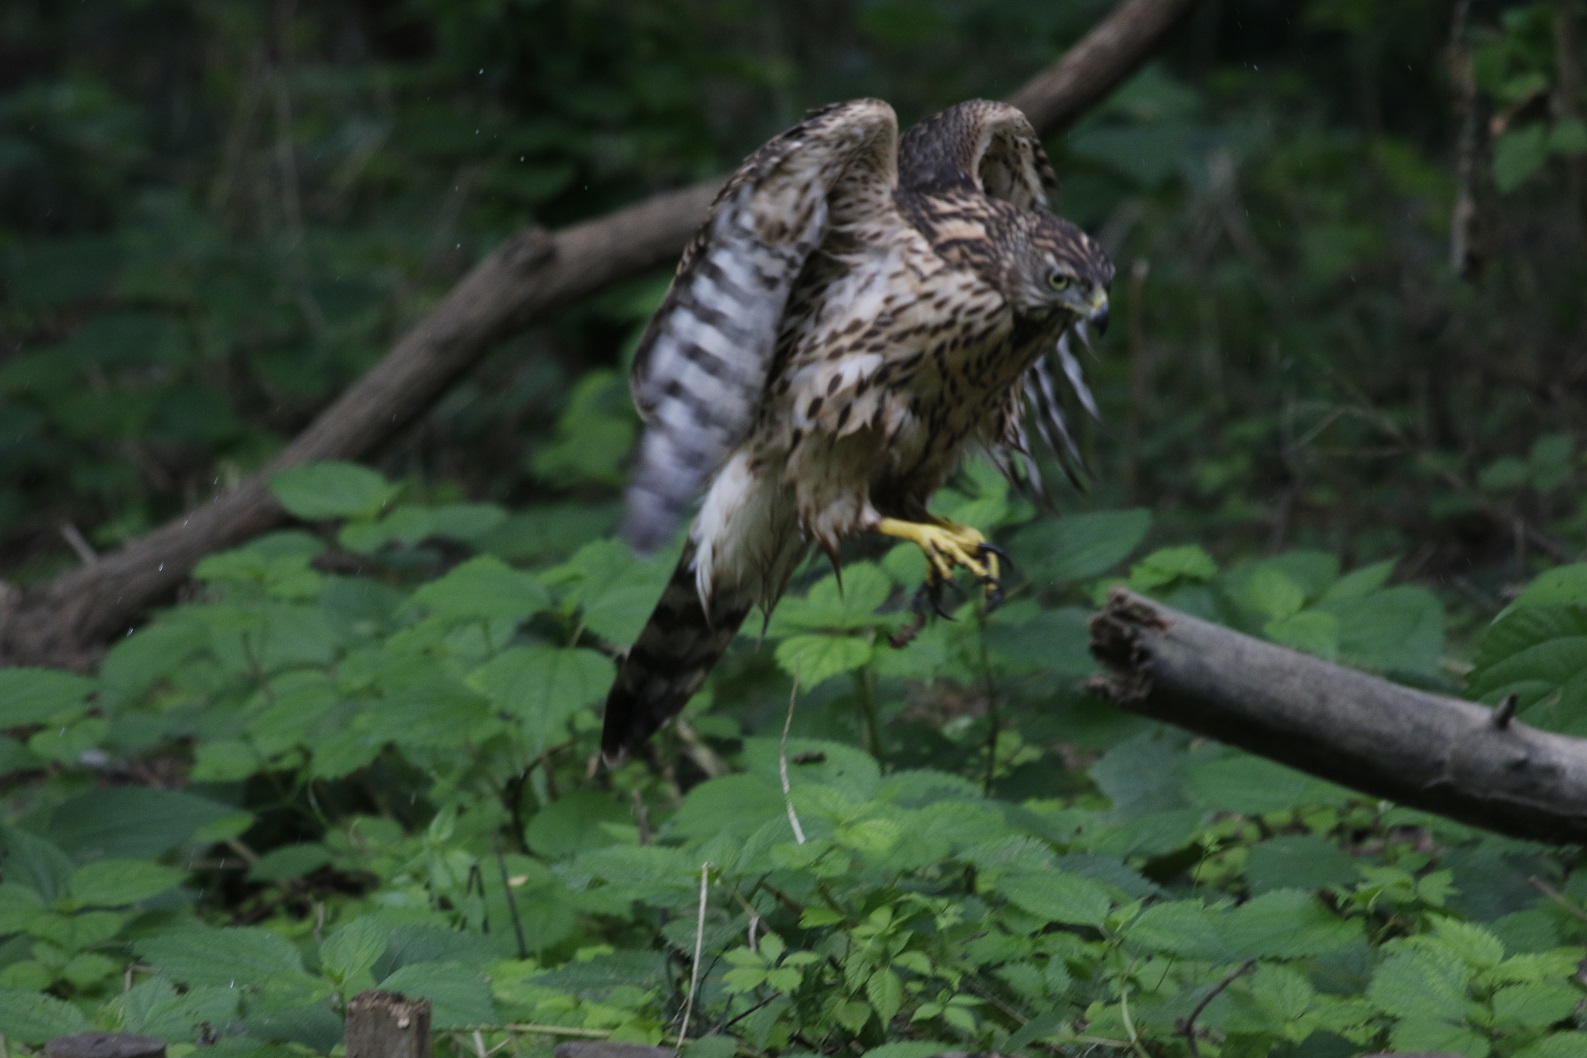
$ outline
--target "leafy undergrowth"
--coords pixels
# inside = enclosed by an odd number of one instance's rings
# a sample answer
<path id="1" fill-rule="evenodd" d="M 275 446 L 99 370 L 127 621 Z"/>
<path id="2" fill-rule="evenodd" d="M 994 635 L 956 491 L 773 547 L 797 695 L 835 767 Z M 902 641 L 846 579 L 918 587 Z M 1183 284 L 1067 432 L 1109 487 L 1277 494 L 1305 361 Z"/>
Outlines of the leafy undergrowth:
<path id="1" fill-rule="evenodd" d="M 764 631 L 752 627 L 655 754 L 609 774 L 590 769 L 614 648 L 632 639 L 668 572 L 605 538 L 610 512 L 573 507 L 514 514 L 489 505 L 422 506 L 369 470 L 324 464 L 279 476 L 277 494 L 306 524 L 203 562 L 198 594 L 116 645 L 92 678 L 47 670 L 0 671 L 0 769 L 6 780 L 0 915 L 0 1030 L 13 1053 L 81 1028 L 128 1029 L 220 1055 L 330 1052 L 339 1045 L 344 1001 L 373 986 L 430 998 L 443 1053 L 543 1053 L 568 1036 L 672 1043 L 686 1022 L 691 1056 L 872 1052 L 904 1058 L 954 1051 L 1333 1058 L 1382 1047 L 1510 1058 L 1563 1058 L 1587 1052 L 1580 965 L 1587 936 L 1587 872 L 1570 873 L 1573 857 L 1392 806 L 1108 708 L 1086 697 L 1086 615 L 1112 584 L 1125 583 L 1235 627 L 1359 667 L 1496 703 L 1515 694 L 1524 720 L 1587 733 L 1587 566 L 1545 572 L 1488 628 L 1469 667 L 1446 657 L 1443 607 L 1426 589 L 1390 583 L 1390 560 L 1346 572 L 1331 555 L 1299 551 L 1222 570 L 1197 546 L 1145 549 L 1151 518 L 1137 509 L 1042 519 L 989 472 L 973 468 L 941 513 L 1002 531 L 1020 572 L 1010 601 L 989 615 L 972 601 L 894 649 L 922 563 L 906 548 L 853 561 L 792 594 Z M 790 737 L 780 744 L 793 676 L 799 686 Z"/>

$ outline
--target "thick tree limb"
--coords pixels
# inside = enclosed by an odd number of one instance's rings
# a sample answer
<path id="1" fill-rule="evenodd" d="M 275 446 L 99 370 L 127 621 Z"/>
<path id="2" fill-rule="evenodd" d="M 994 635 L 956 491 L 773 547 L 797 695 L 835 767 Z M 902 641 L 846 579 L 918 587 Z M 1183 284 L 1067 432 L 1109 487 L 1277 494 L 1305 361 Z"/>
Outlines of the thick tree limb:
<path id="1" fill-rule="evenodd" d="M 1506 835 L 1555 844 L 1587 843 L 1587 741 L 1539 731 L 1509 719 L 1507 712 L 1407 688 L 1228 630 L 1122 590 L 1113 593 L 1106 609 L 1091 620 L 1091 651 L 1111 672 L 1093 679 L 1090 690 L 1123 708 L 1203 734 L 1354 789 Z"/>
<path id="2" fill-rule="evenodd" d="M 219 497 L 118 550 L 37 589 L 21 594 L 0 584 L 0 663 L 89 665 L 100 643 L 121 633 L 140 610 L 179 587 L 202 556 L 247 540 L 287 517 L 269 489 L 269 476 L 277 470 L 317 460 L 362 458 L 375 451 L 422 414 L 496 343 L 552 310 L 675 257 L 704 215 L 717 183 L 711 182 L 660 195 L 616 213 L 550 234 L 535 229 L 516 236 L 472 269 L 440 304 L 403 336 L 381 361 L 331 405 L 265 469 Z M 1013 96 L 1044 135 L 1059 133 L 1138 67 L 1197 0 L 1125 0 L 1057 63 Z"/>

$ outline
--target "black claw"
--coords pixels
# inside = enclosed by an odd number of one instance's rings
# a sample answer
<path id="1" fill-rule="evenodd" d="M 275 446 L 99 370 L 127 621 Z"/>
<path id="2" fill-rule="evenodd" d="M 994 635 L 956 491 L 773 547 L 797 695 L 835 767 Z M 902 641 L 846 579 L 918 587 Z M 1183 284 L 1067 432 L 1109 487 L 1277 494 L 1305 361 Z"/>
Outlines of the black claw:
<path id="1" fill-rule="evenodd" d="M 942 601 L 942 589 L 945 584 L 962 594 L 962 590 L 950 580 L 928 578 L 915 593 L 912 606 L 915 611 L 923 614 L 929 612 L 950 621 L 955 619 L 944 607 Z"/>
<path id="2" fill-rule="evenodd" d="M 995 556 L 1009 569 L 1016 568 L 1007 550 L 988 542 L 983 542 L 977 546 L 977 555 L 991 554 Z"/>
<path id="3" fill-rule="evenodd" d="M 989 611 L 1000 605 L 1005 598 L 1001 582 L 996 580 L 987 581 L 986 602 Z"/>

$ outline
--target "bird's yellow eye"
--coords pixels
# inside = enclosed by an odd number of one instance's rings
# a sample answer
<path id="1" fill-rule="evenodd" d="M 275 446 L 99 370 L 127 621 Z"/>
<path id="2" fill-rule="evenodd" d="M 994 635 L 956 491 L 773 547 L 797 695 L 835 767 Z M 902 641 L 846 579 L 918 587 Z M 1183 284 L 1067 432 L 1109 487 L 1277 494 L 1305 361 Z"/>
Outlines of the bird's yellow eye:
<path id="1" fill-rule="evenodd" d="M 1050 273 L 1047 280 L 1050 288 L 1056 291 L 1062 291 L 1068 288 L 1072 282 L 1072 277 L 1061 272 L 1055 271 Z"/>

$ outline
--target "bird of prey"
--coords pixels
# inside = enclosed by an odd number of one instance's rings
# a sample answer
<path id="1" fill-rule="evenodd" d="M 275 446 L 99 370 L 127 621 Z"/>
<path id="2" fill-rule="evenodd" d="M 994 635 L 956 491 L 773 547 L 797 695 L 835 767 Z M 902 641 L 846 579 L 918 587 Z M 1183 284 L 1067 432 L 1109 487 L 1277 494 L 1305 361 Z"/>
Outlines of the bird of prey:
<path id="1" fill-rule="evenodd" d="M 728 180 L 683 256 L 671 286 L 642 339 L 632 368 L 631 392 L 647 425 L 627 497 L 623 536 L 643 554 L 669 540 L 694 498 L 704 494 L 681 558 L 651 617 L 621 664 L 606 704 L 601 750 L 609 764 L 618 762 L 684 708 L 754 605 L 770 610 L 813 545 L 835 559 L 841 539 L 876 533 L 919 545 L 927 560 L 926 596 L 934 604 L 957 567 L 970 571 L 995 603 L 1001 596 L 997 552 L 976 529 L 932 516 L 927 503 L 972 445 L 991 451 L 1006 474 L 1023 473 L 1040 488 L 1024 425 L 1026 408 L 1072 478 L 1081 462 L 1062 415 L 1066 393 L 1096 412 L 1066 337 L 1106 326 L 1112 265 L 1097 243 L 1047 205 L 1053 171 L 1031 123 L 1013 106 L 981 100 L 961 104 L 920 122 L 900 138 L 895 113 L 884 101 L 865 99 L 825 107 L 755 151 Z"/>

